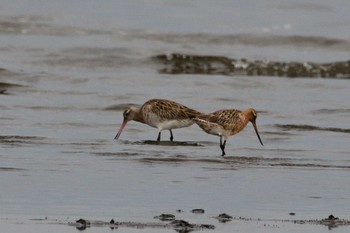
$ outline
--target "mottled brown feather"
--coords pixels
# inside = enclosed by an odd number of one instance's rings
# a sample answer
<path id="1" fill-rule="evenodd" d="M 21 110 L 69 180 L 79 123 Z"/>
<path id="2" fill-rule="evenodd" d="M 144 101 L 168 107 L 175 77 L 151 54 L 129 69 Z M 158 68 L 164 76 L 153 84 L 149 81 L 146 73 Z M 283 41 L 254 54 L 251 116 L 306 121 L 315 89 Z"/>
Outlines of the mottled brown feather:
<path id="1" fill-rule="evenodd" d="M 192 118 L 200 114 L 199 112 L 193 109 L 191 109 L 183 105 L 170 100 L 157 99 L 153 99 L 144 103 L 141 108 L 141 112 L 145 114 L 144 117 L 146 118 L 148 117 L 146 113 L 153 113 L 157 115 L 161 120 L 179 120 Z"/>
<path id="2" fill-rule="evenodd" d="M 212 123 L 210 124 L 203 122 L 197 121 L 197 123 L 203 130 L 207 131 L 206 128 L 207 127 L 211 128 L 216 126 L 212 124 L 217 124 L 216 127 L 222 127 L 225 131 L 230 131 L 230 135 L 233 135 L 239 132 L 247 125 L 248 121 L 248 119 L 244 116 L 240 110 L 232 109 L 227 109 L 223 110 L 220 110 L 206 115 L 202 115 L 198 116 L 198 120 L 199 119 Z"/>
<path id="3" fill-rule="evenodd" d="M 188 127 L 195 123 L 193 119 L 201 113 L 193 109 L 187 107 L 183 105 L 170 100 L 160 99 L 151 99 L 143 104 L 141 107 L 133 106 L 128 107 L 123 113 L 124 120 L 117 133 L 114 139 L 118 139 L 127 123 L 127 122 L 132 120 L 135 121 L 140 122 L 159 129 L 159 132 L 157 140 L 160 141 L 161 130 L 170 130 L 171 137 L 170 138 L 171 142 L 173 139 L 173 134 L 171 130 L 179 128 Z"/>
<path id="4" fill-rule="evenodd" d="M 243 111 L 238 110 L 234 109 L 229 109 L 221 110 L 208 114 L 202 114 L 192 119 L 197 123 L 197 125 L 201 128 L 208 134 L 216 135 L 220 137 L 220 147 L 222 151 L 222 157 L 225 153 L 226 140 L 231 136 L 238 133 L 244 129 L 248 122 L 251 122 L 253 126 L 261 145 L 263 145 L 257 129 L 256 122 L 257 114 L 255 110 L 250 108 Z"/>

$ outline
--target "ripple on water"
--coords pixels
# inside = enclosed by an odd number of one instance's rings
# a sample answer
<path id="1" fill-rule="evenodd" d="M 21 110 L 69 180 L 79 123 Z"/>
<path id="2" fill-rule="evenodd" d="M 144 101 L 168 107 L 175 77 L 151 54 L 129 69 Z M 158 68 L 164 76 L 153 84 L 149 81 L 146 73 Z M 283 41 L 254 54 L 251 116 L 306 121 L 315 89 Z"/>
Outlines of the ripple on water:
<path id="1" fill-rule="evenodd" d="M 11 167 L 0 167 L 0 172 L 10 172 L 15 171 L 13 172 L 19 171 L 23 171 L 26 169 Z"/>
<path id="2" fill-rule="evenodd" d="M 118 104 L 109 106 L 104 108 L 104 110 L 113 111 L 123 111 L 131 106 L 134 106 L 139 107 L 139 105 L 130 103 L 125 103 L 127 104 Z"/>
<path id="3" fill-rule="evenodd" d="M 14 16 L 10 17 L 0 17 L 0 33 L 5 34 L 24 35 L 22 34 L 29 35 L 53 35 L 68 36 L 81 35 L 104 34 L 109 33 L 109 32 L 97 29 L 88 29 L 79 27 L 55 25 L 53 19 L 49 17 L 39 16 Z"/>
<path id="4" fill-rule="evenodd" d="M 282 158 L 278 157 L 272 158 L 256 157 L 236 156 L 220 157 L 222 156 L 212 157 L 201 157 L 197 158 L 192 156 L 187 156 L 183 155 L 181 156 L 178 155 L 174 156 L 149 156 L 143 157 L 137 156 L 136 160 L 142 163 L 153 164 L 170 164 L 168 165 L 177 164 L 200 164 L 203 168 L 207 169 L 216 170 L 234 170 L 242 168 L 248 168 L 252 167 L 259 168 L 264 168 L 271 167 L 282 168 L 280 167 L 288 168 L 321 169 L 350 169 L 350 165 L 336 164 L 332 164 L 332 162 L 327 160 L 304 159 Z"/>
<path id="5" fill-rule="evenodd" d="M 321 115 L 319 114 L 328 115 L 332 115 L 337 114 L 344 115 L 342 114 L 346 115 L 350 115 L 350 109 L 343 108 L 340 108 L 336 109 L 320 109 L 312 111 L 311 113 L 315 115 Z"/>
<path id="6" fill-rule="evenodd" d="M 110 158 L 114 157 L 119 158 L 132 157 L 140 155 L 138 154 L 140 153 L 132 152 L 99 152 L 95 153 L 91 153 L 97 156 L 106 157 L 110 157 Z"/>
<path id="7" fill-rule="evenodd" d="M 3 89 L 7 88 L 18 87 L 23 86 L 21 85 L 12 83 L 4 82 L 0 82 L 0 90 Z M 1 69 L 0 72 L 2 72 Z"/>
<path id="8" fill-rule="evenodd" d="M 8 135 L 0 135 L 0 144 L 3 144 L 13 146 L 20 146 L 26 144 L 41 144 L 45 138 L 44 137 L 30 136 L 26 136 Z"/>
<path id="9" fill-rule="evenodd" d="M 326 131 L 335 132 L 346 133 L 350 133 L 350 129 L 337 128 L 331 127 L 321 127 L 309 125 L 288 124 L 276 124 L 275 126 L 282 129 L 283 130 L 290 130 L 309 131 Z"/>
<path id="10" fill-rule="evenodd" d="M 6 95 L 10 94 L 9 91 L 9 90 L 17 87 L 21 87 L 23 86 L 18 84 L 5 82 L 0 82 L 0 95 Z M 3 74 L 4 72 L 8 73 L 8 71 L 6 70 L 4 70 L 0 68 L 0 74 Z M 6 75 L 7 77 L 7 74 Z"/>

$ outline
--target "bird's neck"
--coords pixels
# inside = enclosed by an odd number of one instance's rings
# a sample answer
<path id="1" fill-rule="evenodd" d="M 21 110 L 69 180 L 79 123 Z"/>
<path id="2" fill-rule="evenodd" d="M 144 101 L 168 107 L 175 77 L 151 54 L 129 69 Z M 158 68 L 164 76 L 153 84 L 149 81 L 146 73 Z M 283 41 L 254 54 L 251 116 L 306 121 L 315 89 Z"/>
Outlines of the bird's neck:
<path id="1" fill-rule="evenodd" d="M 145 121 L 142 113 L 140 109 L 136 109 L 134 113 L 135 113 L 134 116 L 133 120 L 136 121 L 143 123 L 145 123 Z"/>
<path id="2" fill-rule="evenodd" d="M 242 124 L 244 128 L 246 125 L 247 125 L 250 119 L 249 111 L 245 110 L 243 112 L 242 110 L 241 120 L 243 124 Z"/>

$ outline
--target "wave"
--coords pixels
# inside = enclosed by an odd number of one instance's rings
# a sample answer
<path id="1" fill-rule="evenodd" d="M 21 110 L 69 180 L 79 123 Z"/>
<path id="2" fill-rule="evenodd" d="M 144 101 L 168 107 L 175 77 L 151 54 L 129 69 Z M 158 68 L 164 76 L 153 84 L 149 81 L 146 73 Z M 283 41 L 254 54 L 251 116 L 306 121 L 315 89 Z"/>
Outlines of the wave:
<path id="1" fill-rule="evenodd" d="M 286 62 L 262 60 L 255 60 L 251 61 L 247 59 L 236 59 L 223 56 L 197 55 L 175 53 L 173 54 L 160 54 L 153 57 L 153 61 L 162 65 L 162 67 L 158 70 L 160 73 L 173 74 L 199 74 L 214 75 L 218 74 L 225 75 L 268 76 L 293 77 L 313 77 L 336 78 L 350 79 L 350 60 L 341 62 L 325 63 L 299 62 Z"/>
<path id="2" fill-rule="evenodd" d="M 109 68 L 146 65 L 160 64 L 159 72 L 169 74 L 202 74 L 213 75 L 217 74 L 226 75 L 267 76 L 290 77 L 317 77 L 350 79 L 350 61 L 337 61 L 326 63 L 273 61 L 265 60 L 251 60 L 244 58 L 232 58 L 224 56 L 216 56 L 201 54 L 172 53 L 168 54 L 157 52 L 169 46 L 178 45 L 176 50 L 186 47 L 193 47 L 197 51 L 204 51 L 197 46 L 238 46 L 261 47 L 286 47 L 290 49 L 319 49 L 325 52 L 350 52 L 350 41 L 346 39 L 317 36 L 295 35 L 249 34 L 221 34 L 199 33 L 184 33 L 152 32 L 145 30 L 111 29 L 104 29 L 76 26 L 58 25 L 51 17 L 33 16 L 22 16 L 10 17 L 0 16 L 0 34 L 29 35 L 79 36 L 84 35 L 105 35 L 110 36 L 117 41 L 128 42 L 126 47 L 113 48 L 93 47 L 75 47 L 47 54 L 43 60 L 32 62 L 52 66 L 71 66 L 94 69 L 99 68 Z M 157 42 L 157 51 L 145 56 L 144 50 L 135 48 L 131 41 L 136 41 L 141 44 L 147 44 L 151 42 Z"/>
<path id="3" fill-rule="evenodd" d="M 332 114 L 342 114 L 346 115 L 350 114 L 350 109 L 341 108 L 339 109 L 320 109 L 312 111 L 312 114 L 318 115 L 319 114 L 327 114 L 325 115 Z"/>

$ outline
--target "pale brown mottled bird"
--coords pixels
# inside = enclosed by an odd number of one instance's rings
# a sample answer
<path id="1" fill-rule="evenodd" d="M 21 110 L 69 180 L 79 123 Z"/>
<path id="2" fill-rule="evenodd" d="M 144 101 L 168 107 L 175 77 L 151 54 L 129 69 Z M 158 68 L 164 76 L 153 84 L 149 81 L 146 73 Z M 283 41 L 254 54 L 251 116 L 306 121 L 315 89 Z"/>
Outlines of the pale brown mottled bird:
<path id="1" fill-rule="evenodd" d="M 198 115 L 193 119 L 199 127 L 203 129 L 206 133 L 216 135 L 220 137 L 220 147 L 222 151 L 222 156 L 225 156 L 225 151 L 226 141 L 229 137 L 238 133 L 243 130 L 249 121 L 251 122 L 254 128 L 261 145 L 263 145 L 258 132 L 256 124 L 257 112 L 253 109 L 250 108 L 243 111 L 232 109 L 221 110 L 208 114 L 204 114 Z"/>
<path id="2" fill-rule="evenodd" d="M 143 104 L 141 107 L 132 106 L 126 109 L 123 114 L 124 119 L 122 124 L 115 138 L 118 139 L 128 121 L 134 120 L 148 125 L 152 127 L 158 128 L 159 132 L 158 134 L 157 141 L 160 141 L 161 137 L 161 131 L 166 130 L 170 130 L 170 140 L 173 141 L 173 136 L 172 129 L 181 128 L 190 126 L 195 123 L 193 118 L 200 114 L 198 111 L 189 108 L 183 105 L 170 100 L 160 99 L 151 99 Z"/>

